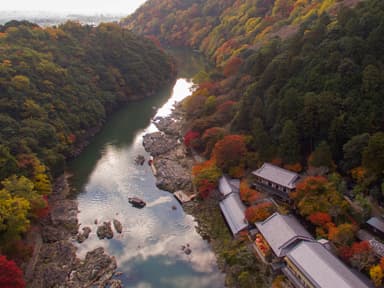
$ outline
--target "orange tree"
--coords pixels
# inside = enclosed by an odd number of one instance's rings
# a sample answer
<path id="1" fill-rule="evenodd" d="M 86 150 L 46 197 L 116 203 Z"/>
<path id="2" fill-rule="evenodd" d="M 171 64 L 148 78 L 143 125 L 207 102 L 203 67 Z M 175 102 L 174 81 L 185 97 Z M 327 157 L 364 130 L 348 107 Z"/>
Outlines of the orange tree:
<path id="1" fill-rule="evenodd" d="M 265 202 L 252 206 L 248 207 L 245 212 L 245 216 L 249 223 L 252 223 L 265 220 L 267 218 L 274 213 L 275 209 L 275 208 L 271 202 Z"/>
<path id="2" fill-rule="evenodd" d="M 240 196 L 242 201 L 248 204 L 252 204 L 254 202 L 262 198 L 263 197 L 262 193 L 259 192 L 249 187 L 249 185 L 246 180 L 242 180 L 240 184 Z"/>
<path id="3" fill-rule="evenodd" d="M 329 214 L 336 219 L 340 216 L 345 216 L 348 208 L 348 203 L 344 200 L 342 196 L 336 189 L 333 184 L 324 177 L 318 176 L 312 176 L 304 179 L 304 180 L 297 184 L 296 191 L 290 194 L 293 200 L 300 213 L 303 217 L 307 217 L 316 212 L 323 212 Z"/>
<path id="4" fill-rule="evenodd" d="M 215 145 L 213 152 L 214 158 L 215 156 L 217 166 L 223 170 L 223 172 L 228 172 L 230 168 L 238 166 L 244 160 L 243 158 L 247 152 L 247 150 L 244 136 L 240 135 L 226 135 L 223 139 L 218 141 Z"/>
<path id="5" fill-rule="evenodd" d="M 206 198 L 212 190 L 216 188 L 218 180 L 222 174 L 219 168 L 217 167 L 214 159 L 212 159 L 196 165 L 192 168 L 193 181 L 197 188 L 202 198 Z"/>

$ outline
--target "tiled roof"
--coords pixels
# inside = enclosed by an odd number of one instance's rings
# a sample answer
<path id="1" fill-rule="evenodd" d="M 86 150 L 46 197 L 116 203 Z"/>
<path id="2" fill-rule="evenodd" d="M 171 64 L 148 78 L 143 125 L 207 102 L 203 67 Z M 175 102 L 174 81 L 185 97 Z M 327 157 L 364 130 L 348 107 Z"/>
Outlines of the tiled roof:
<path id="1" fill-rule="evenodd" d="M 319 243 L 315 242 L 302 241 L 287 253 L 287 257 L 312 283 L 315 287 L 324 288 L 356 288 L 371 287 L 365 283 L 347 267 L 342 262 Z"/>
<path id="2" fill-rule="evenodd" d="M 226 196 L 231 193 L 233 192 L 233 190 L 231 186 L 228 181 L 228 179 L 224 176 L 222 176 L 219 180 L 219 185 L 218 185 L 220 193 L 224 196 Z"/>
<path id="3" fill-rule="evenodd" d="M 374 228 L 381 232 L 384 232 L 384 220 L 380 219 L 382 218 L 375 217 L 371 217 L 366 223 L 373 227 Z"/>
<path id="4" fill-rule="evenodd" d="M 239 191 L 240 181 L 237 179 L 229 179 L 225 176 L 222 176 L 219 180 L 219 189 L 220 193 L 224 196 L 226 196 L 233 192 L 235 193 L 239 193 Z"/>
<path id="5" fill-rule="evenodd" d="M 295 183 L 299 177 L 299 175 L 298 174 L 282 168 L 276 166 L 268 163 L 264 163 L 262 167 L 257 170 L 252 172 L 252 174 L 270 181 L 285 187 L 287 187 L 291 189 L 295 188 Z"/>
<path id="6" fill-rule="evenodd" d="M 220 202 L 220 207 L 223 214 L 233 235 L 235 235 L 239 232 L 244 229 L 248 226 L 248 222 L 246 221 L 244 213 L 246 208 L 242 202 L 238 193 L 230 193 L 225 199 Z"/>
<path id="7" fill-rule="evenodd" d="M 281 257 L 285 256 L 289 248 L 295 243 L 300 240 L 307 240 L 311 241 L 314 239 L 298 221 L 294 216 L 288 215 L 282 215 L 276 212 L 268 218 L 262 222 L 255 223 L 256 226 L 268 243 L 272 249 L 276 256 Z"/>

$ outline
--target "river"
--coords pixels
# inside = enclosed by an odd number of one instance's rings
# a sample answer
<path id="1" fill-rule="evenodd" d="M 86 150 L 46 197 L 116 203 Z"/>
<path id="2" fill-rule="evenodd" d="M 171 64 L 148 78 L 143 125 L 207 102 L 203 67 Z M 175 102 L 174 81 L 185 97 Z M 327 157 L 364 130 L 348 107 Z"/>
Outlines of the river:
<path id="1" fill-rule="evenodd" d="M 189 95 L 193 84 L 190 79 L 202 66 L 203 60 L 196 54 L 180 51 L 175 54 L 177 59 L 183 59 L 179 63 L 179 77 L 172 91 L 162 91 L 154 98 L 128 104 L 112 115 L 100 132 L 78 158 L 71 163 L 69 168 L 73 174 L 72 184 L 79 192 L 77 197 L 80 211 L 78 216 L 81 227 L 88 226 L 92 228 L 91 236 L 83 244 L 77 244 L 79 256 L 84 256 L 86 252 L 100 246 L 116 257 L 118 270 L 122 272 L 121 279 L 125 287 L 147 288 L 176 287 L 202 288 L 207 287 L 213 288 L 224 287 L 224 276 L 218 269 L 215 256 L 207 243 L 195 230 L 196 223 L 191 215 L 187 215 L 171 193 L 158 189 L 155 185 L 155 179 L 148 165 L 138 166 L 134 163 L 136 155 L 143 154 L 147 160 L 149 156 L 144 150 L 142 144 L 142 135 L 156 129 L 150 121 L 153 116 L 165 116 L 170 113 L 173 103 Z M 99 240 L 96 235 L 96 222 L 111 221 L 115 218 L 123 223 L 123 234 L 116 234 L 112 240 Z M 144 209 L 133 208 L 126 199 L 130 196 L 137 196 L 148 202 Z M 180 247 L 188 245 L 193 252 L 187 256 Z"/>

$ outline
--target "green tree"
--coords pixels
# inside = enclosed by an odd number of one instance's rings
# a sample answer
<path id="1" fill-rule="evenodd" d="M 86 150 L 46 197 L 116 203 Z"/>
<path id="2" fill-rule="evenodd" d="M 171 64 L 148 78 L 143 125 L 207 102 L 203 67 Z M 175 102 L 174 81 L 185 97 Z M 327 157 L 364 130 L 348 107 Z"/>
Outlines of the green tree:
<path id="1" fill-rule="evenodd" d="M 9 150 L 6 146 L 0 145 L 0 179 L 3 179 L 9 176 L 14 173 L 16 173 L 18 169 L 16 159 L 11 155 Z"/>
<path id="2" fill-rule="evenodd" d="M 280 146 L 279 153 L 281 158 L 285 164 L 291 164 L 299 162 L 300 148 L 298 138 L 298 133 L 295 125 L 292 120 L 287 120 L 284 124 L 283 130 L 280 135 Z"/>
<path id="3" fill-rule="evenodd" d="M 342 162 L 342 168 L 346 171 L 347 171 L 356 167 L 360 166 L 362 161 L 362 156 L 364 148 L 367 146 L 370 137 L 368 133 L 362 133 L 364 134 L 357 135 L 353 137 L 347 142 L 343 145 L 343 150 L 344 158 Z"/>
<path id="4" fill-rule="evenodd" d="M 331 169 L 335 168 L 334 167 L 331 150 L 329 145 L 324 141 L 322 141 L 316 148 L 310 156 L 308 162 L 309 165 L 315 167 L 327 167 Z"/>
<path id="5" fill-rule="evenodd" d="M 383 174 L 384 168 L 384 132 L 379 132 L 372 135 L 369 140 L 367 147 L 363 150 L 363 158 L 362 160 L 363 166 L 371 175 L 378 176 Z"/>

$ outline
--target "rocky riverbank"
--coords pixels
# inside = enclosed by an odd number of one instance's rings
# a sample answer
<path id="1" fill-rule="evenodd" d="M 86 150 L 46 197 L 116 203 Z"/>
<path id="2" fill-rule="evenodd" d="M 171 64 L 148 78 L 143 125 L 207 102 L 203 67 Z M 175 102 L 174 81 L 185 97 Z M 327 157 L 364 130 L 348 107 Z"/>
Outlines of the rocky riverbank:
<path id="1" fill-rule="evenodd" d="M 219 208 L 219 201 L 221 197 L 218 191 L 213 191 L 207 199 L 203 200 L 194 200 L 183 204 L 183 208 L 185 212 L 194 216 L 198 224 L 196 227 L 197 232 L 206 240 L 210 243 L 212 249 L 216 255 L 219 268 L 226 274 L 226 287 L 271 287 L 271 278 L 266 267 L 257 261 L 252 251 L 251 246 L 246 237 L 238 239 L 232 238 Z M 154 123 L 160 131 L 145 135 L 143 138 L 143 144 L 147 152 L 152 155 L 156 173 L 157 185 L 159 188 L 173 193 L 176 191 L 181 190 L 188 194 L 194 194 L 193 189 L 191 173 L 192 166 L 197 161 L 186 151 L 182 136 L 185 131 L 187 126 L 183 119 L 183 115 L 180 108 L 176 108 L 168 118 L 160 118 L 154 119 Z"/>
<path id="2" fill-rule="evenodd" d="M 165 118 L 159 117 L 154 120 L 154 123 L 160 131 L 144 135 L 143 140 L 144 149 L 153 156 L 153 164 L 156 169 L 156 184 L 159 188 L 173 193 L 179 190 L 182 190 L 187 193 L 192 192 L 193 190 L 191 175 L 190 171 L 194 160 L 187 156 L 187 152 L 183 144 L 181 132 L 183 128 L 182 113 L 175 112 L 169 117 Z"/>
<path id="3" fill-rule="evenodd" d="M 115 288 L 122 287 L 120 280 L 112 279 L 116 272 L 116 259 L 105 254 L 103 247 L 89 252 L 83 260 L 76 257 L 76 248 L 73 243 L 74 239 L 80 235 L 89 234 L 88 228 L 83 231 L 83 233 L 78 234 L 78 222 L 77 217 L 78 209 L 76 200 L 68 199 L 70 189 L 67 180 L 68 176 L 64 175 L 57 179 L 54 187 L 54 191 L 50 197 L 49 201 L 51 208 L 49 215 L 41 221 L 40 225 L 41 233 L 37 236 L 34 252 L 25 274 L 28 287 L 34 288 L 57 287 L 113 287 Z"/>

